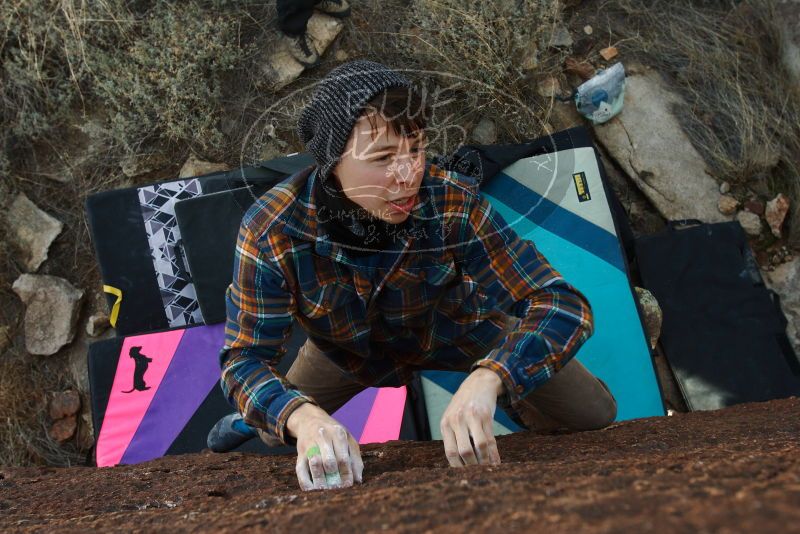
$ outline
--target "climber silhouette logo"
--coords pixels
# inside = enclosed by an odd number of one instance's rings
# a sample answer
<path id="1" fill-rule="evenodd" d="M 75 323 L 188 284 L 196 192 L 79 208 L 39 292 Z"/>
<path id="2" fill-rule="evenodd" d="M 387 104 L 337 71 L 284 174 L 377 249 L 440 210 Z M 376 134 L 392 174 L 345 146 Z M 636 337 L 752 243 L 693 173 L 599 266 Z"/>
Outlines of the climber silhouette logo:
<path id="1" fill-rule="evenodd" d="M 142 347 L 138 346 L 135 346 L 130 348 L 129 356 L 134 360 L 135 364 L 133 380 L 133 388 L 127 391 L 123 391 L 123 393 L 130 393 L 134 391 L 144 391 L 150 389 L 150 386 L 147 386 L 144 379 L 144 375 L 148 368 L 150 362 L 153 360 L 140 352 Z"/>

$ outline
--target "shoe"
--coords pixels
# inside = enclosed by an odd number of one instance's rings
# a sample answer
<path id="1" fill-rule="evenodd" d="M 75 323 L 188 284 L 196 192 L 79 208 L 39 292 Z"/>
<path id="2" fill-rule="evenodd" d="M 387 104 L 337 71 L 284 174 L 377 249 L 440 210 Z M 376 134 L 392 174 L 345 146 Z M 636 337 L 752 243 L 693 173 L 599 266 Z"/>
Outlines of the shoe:
<path id="1" fill-rule="evenodd" d="M 314 8 L 330 16 L 338 18 L 344 18 L 349 16 L 351 12 L 350 6 L 346 0 L 321 0 Z"/>
<path id="2" fill-rule="evenodd" d="M 207 445 L 213 452 L 226 452 L 234 449 L 253 438 L 257 435 L 256 430 L 245 423 L 239 413 L 232 413 L 222 418 L 213 426 L 208 435 L 207 440 Z"/>
<path id="3" fill-rule="evenodd" d="M 284 38 L 290 53 L 298 62 L 307 67 L 315 66 L 319 61 L 319 55 L 316 49 L 307 33 L 296 36 L 285 35 Z"/>

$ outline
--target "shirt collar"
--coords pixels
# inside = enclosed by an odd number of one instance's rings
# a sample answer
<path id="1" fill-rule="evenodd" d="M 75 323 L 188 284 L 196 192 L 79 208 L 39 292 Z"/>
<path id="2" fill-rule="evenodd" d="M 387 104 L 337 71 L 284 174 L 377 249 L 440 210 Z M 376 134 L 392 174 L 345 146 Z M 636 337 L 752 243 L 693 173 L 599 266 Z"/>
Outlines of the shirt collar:
<path id="1" fill-rule="evenodd" d="M 313 242 L 317 253 L 356 267 L 360 266 L 357 258 L 348 256 L 346 248 L 331 242 L 322 225 L 318 223 L 317 208 L 314 198 L 313 192 L 318 179 L 317 167 L 313 167 L 303 185 L 302 176 L 298 178 L 296 199 L 291 208 L 287 210 L 282 218 L 284 222 L 283 233 L 292 237 L 306 241 Z M 428 223 L 435 212 L 431 204 L 431 184 L 429 172 L 431 164 L 426 164 L 422 184 L 419 190 L 417 204 L 411 216 L 411 224 L 414 229 Z M 404 249 L 408 248 L 409 238 L 404 241 Z"/>

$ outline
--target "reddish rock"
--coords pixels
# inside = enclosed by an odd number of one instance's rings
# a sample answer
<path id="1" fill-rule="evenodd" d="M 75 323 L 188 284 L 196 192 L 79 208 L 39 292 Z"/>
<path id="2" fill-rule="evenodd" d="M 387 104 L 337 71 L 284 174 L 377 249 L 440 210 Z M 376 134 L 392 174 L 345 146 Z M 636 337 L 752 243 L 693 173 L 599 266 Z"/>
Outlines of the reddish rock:
<path id="1" fill-rule="evenodd" d="M 71 390 L 60 392 L 56 392 L 51 399 L 49 405 L 49 414 L 51 419 L 55 420 L 74 415 L 80 410 L 81 402 L 78 392 Z"/>
<path id="2" fill-rule="evenodd" d="M 568 57 L 565 61 L 565 71 L 568 73 L 574 74 L 580 77 L 581 79 L 586 80 L 590 79 L 595 73 L 595 69 L 593 65 L 587 61 L 581 61 L 573 57 Z"/>
<path id="3" fill-rule="evenodd" d="M 744 206 L 746 210 L 750 212 L 760 216 L 764 215 L 765 211 L 765 207 L 763 202 L 758 200 L 752 199 L 745 202 Z"/>
<path id="4" fill-rule="evenodd" d="M 608 47 L 603 49 L 598 53 L 602 56 L 604 60 L 609 61 L 614 58 L 618 55 L 618 49 L 615 47 Z"/>
<path id="5" fill-rule="evenodd" d="M 782 194 L 778 194 L 776 197 L 768 202 L 766 208 L 766 213 L 765 218 L 774 236 L 780 238 L 781 236 L 781 228 L 788 213 L 790 203 L 788 198 Z"/>
<path id="6" fill-rule="evenodd" d="M 396 441 L 361 446 L 364 469 L 363 484 L 341 489 L 304 492 L 298 488 L 295 454 L 271 456 L 243 452 L 179 454 L 139 464 L 111 468 L 71 467 L 3 467 L 0 476 L 0 532 L 101 531 L 191 531 L 348 532 L 514 532 L 534 530 L 536 525 L 549 532 L 796 532 L 800 470 L 800 399 L 794 398 L 739 405 L 722 410 L 693 412 L 619 422 L 599 431 L 539 433 L 525 432 L 497 437 L 501 465 L 449 468 L 441 441 L 423 442 Z"/>
<path id="7" fill-rule="evenodd" d="M 54 422 L 49 431 L 50 437 L 60 443 L 66 442 L 74 436 L 77 428 L 77 419 L 74 415 L 60 419 Z"/>

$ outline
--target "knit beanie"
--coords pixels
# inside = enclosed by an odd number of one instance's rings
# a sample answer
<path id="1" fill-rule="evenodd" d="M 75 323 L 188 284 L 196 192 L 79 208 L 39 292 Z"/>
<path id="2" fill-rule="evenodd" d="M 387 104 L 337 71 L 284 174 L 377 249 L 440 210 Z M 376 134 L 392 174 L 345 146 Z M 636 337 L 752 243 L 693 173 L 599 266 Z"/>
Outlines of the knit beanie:
<path id="1" fill-rule="evenodd" d="M 339 66 L 331 71 L 319 84 L 310 102 L 302 111 L 298 123 L 297 131 L 306 148 L 313 156 L 317 164 L 317 187 L 314 193 L 316 203 L 327 208 L 330 214 L 349 214 L 346 218 L 332 219 L 322 223 L 333 241 L 347 248 L 350 255 L 361 256 L 393 249 L 396 245 L 395 239 L 399 228 L 408 225 L 408 218 L 397 226 L 369 214 L 357 204 L 347 197 L 335 180 L 329 180 L 331 172 L 339 162 L 355 125 L 362 113 L 364 105 L 383 90 L 392 87 L 405 87 L 413 91 L 411 81 L 381 64 L 365 60 L 356 60 Z"/>
<path id="2" fill-rule="evenodd" d="M 381 64 L 366 60 L 356 60 L 341 65 L 334 69 L 320 82 L 310 102 L 302 111 L 298 123 L 297 131 L 306 148 L 313 156 L 318 166 L 318 177 L 322 182 L 326 181 L 333 168 L 338 164 L 355 124 L 359 118 L 366 103 L 383 90 L 392 87 L 412 87 L 410 80 Z"/>

